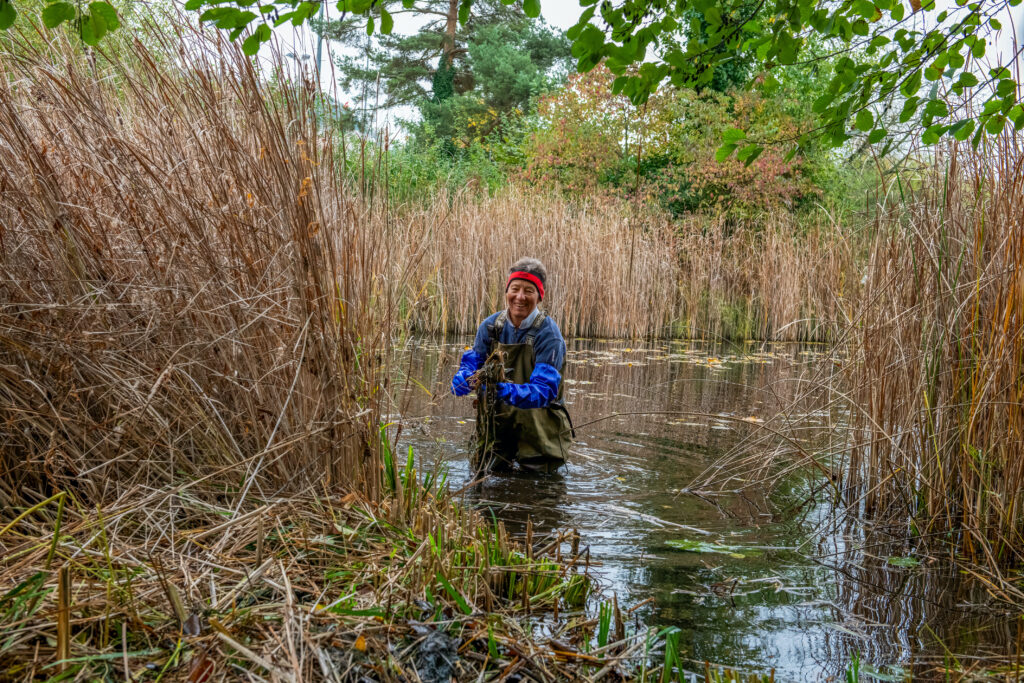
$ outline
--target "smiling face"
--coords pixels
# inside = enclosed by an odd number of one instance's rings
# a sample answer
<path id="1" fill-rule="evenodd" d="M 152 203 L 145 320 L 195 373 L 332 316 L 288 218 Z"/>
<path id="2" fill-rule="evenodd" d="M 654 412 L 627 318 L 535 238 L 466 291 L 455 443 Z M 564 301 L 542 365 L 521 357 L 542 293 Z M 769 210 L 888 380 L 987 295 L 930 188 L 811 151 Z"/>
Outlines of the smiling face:
<path id="1" fill-rule="evenodd" d="M 537 288 L 531 283 L 525 280 L 516 279 L 511 281 L 506 291 L 506 302 L 508 309 L 509 320 L 517 327 L 530 315 L 539 302 L 539 294 Z"/>

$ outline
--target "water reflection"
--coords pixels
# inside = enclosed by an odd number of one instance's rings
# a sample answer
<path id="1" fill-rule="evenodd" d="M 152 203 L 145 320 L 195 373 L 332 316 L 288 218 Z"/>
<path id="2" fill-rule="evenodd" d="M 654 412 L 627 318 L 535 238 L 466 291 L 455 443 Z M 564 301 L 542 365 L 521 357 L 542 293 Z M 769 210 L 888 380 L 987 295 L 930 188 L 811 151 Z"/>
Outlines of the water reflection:
<path id="1" fill-rule="evenodd" d="M 771 492 L 758 485 L 765 471 L 780 472 L 785 463 L 763 455 L 778 442 L 770 421 L 784 407 L 800 427 L 801 447 L 812 453 L 829 452 L 840 439 L 844 416 L 818 380 L 832 372 L 833 361 L 825 347 L 719 347 L 689 343 L 630 344 L 617 341 L 572 341 L 566 359 L 567 402 L 578 430 L 568 469 L 557 479 L 524 474 L 491 478 L 466 492 L 466 502 L 491 509 L 512 533 L 523 533 L 529 517 L 537 535 L 575 527 L 601 564 L 600 578 L 627 603 L 655 599 L 635 615 L 650 624 L 679 626 L 696 671 L 704 660 L 749 669 L 775 669 L 779 680 L 823 680 L 840 677 L 856 652 L 867 669 L 904 671 L 926 679 L 955 652 L 962 668 L 977 668 L 976 655 L 1005 657 L 1017 644 L 1016 621 L 995 609 L 983 589 L 955 574 L 935 570 L 926 557 L 921 566 L 897 567 L 888 558 L 914 555 L 912 548 L 891 547 L 890 539 L 868 537 L 860 527 L 835 528 L 827 509 L 813 500 L 827 500 L 828 479 L 796 470 Z M 402 441 L 415 446 L 419 458 L 444 460 L 456 489 L 471 480 L 467 459 L 475 415 L 469 400 L 452 397 L 446 389 L 463 344 L 416 342 L 406 348 Z M 691 485 L 710 479 L 735 491 L 729 496 L 714 496 Z"/>
<path id="2" fill-rule="evenodd" d="M 534 536 L 539 538 L 572 526 L 572 518 L 567 512 L 570 507 L 567 497 L 567 486 L 565 476 L 560 473 L 547 475 L 516 470 L 510 473 L 489 476 L 478 485 L 468 489 L 465 496 L 466 502 L 487 509 L 503 522 L 508 532 L 514 537 L 525 535 L 528 522 L 532 523 Z"/>

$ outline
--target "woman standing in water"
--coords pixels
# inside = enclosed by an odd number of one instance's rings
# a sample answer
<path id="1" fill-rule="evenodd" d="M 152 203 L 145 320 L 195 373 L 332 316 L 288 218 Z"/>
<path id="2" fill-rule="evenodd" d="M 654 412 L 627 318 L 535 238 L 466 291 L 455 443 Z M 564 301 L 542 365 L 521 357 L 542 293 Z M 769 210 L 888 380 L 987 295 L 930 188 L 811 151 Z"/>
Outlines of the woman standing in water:
<path id="1" fill-rule="evenodd" d="M 484 469 L 509 469 L 514 462 L 531 471 L 554 472 L 565 463 L 572 427 L 563 400 L 562 372 L 566 353 L 565 342 L 555 321 L 539 307 L 544 295 L 547 272 L 543 264 L 535 258 L 523 258 L 511 266 L 505 287 L 506 309 L 490 315 L 479 325 L 473 348 L 463 354 L 458 371 L 452 381 L 452 393 L 465 397 L 473 388 L 477 389 L 477 467 Z M 503 380 L 489 387 L 480 382 L 480 374 L 497 377 L 503 372 Z"/>

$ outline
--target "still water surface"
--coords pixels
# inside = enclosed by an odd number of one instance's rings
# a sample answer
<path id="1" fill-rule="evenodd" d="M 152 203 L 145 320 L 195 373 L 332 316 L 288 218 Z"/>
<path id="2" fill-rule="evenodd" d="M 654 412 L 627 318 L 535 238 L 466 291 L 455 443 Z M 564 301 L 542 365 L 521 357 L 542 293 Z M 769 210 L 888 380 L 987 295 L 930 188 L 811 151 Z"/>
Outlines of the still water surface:
<path id="1" fill-rule="evenodd" d="M 773 435 L 782 408 L 805 450 L 827 457 L 841 440 L 844 414 L 824 388 L 834 363 L 825 347 L 744 345 L 727 347 L 695 343 L 570 340 L 566 366 L 567 400 L 578 434 L 562 477 L 497 476 L 467 492 L 467 502 L 488 507 L 515 533 L 531 517 L 536 533 L 577 528 L 596 563 L 603 589 L 617 593 L 622 606 L 649 601 L 633 614 L 639 625 L 679 627 L 693 671 L 703 671 L 704 660 L 750 671 L 775 671 L 777 680 L 827 680 L 840 678 L 854 656 L 883 680 L 933 679 L 947 662 L 984 676 L 996 660 L 1012 663 L 1017 641 L 1017 620 L 981 589 L 915 548 L 885 543 L 884 535 L 865 536 L 859 524 L 836 527 L 828 506 L 828 481 L 801 468 L 782 478 L 773 489 L 757 482 L 792 461 L 793 445 Z M 451 397 L 446 388 L 467 340 L 440 343 L 418 340 L 405 348 L 401 445 L 413 445 L 421 462 L 444 461 L 452 487 L 459 488 L 472 479 L 468 458 L 474 415 L 470 398 Z M 777 449 L 780 454 L 769 467 L 766 454 Z M 907 556 L 916 566 L 893 566 Z M 729 494 L 712 493 L 724 484 Z"/>

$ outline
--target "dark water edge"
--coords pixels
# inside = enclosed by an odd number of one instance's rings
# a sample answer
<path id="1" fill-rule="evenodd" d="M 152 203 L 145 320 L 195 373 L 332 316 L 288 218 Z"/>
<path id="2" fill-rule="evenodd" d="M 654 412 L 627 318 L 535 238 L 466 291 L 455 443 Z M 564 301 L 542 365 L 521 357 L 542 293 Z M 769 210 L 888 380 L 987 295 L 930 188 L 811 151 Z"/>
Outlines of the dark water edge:
<path id="1" fill-rule="evenodd" d="M 787 457 L 776 435 L 773 419 L 783 407 L 805 450 L 826 454 L 841 444 L 844 413 L 826 387 L 835 362 L 828 347 L 820 345 L 711 344 L 687 342 L 638 343 L 615 340 L 571 340 L 566 365 L 567 400 L 579 433 L 566 470 L 557 478 L 518 474 L 493 478 L 465 492 L 467 503 L 488 507 L 514 533 L 521 533 L 529 517 L 537 534 L 564 528 L 577 528 L 595 563 L 603 587 L 626 606 L 648 601 L 631 615 L 637 626 L 677 626 L 694 671 L 703 671 L 703 661 L 754 671 L 775 671 L 777 680 L 838 680 L 857 658 L 863 674 L 883 680 L 942 680 L 942 670 L 953 669 L 981 678 L 1014 679 L 1020 619 L 955 568 L 878 534 L 866 535 L 862 525 L 838 522 L 829 505 L 828 484 L 820 474 L 796 468 L 786 474 Z M 413 446 L 423 467 L 442 462 L 455 489 L 471 481 L 468 459 L 474 412 L 469 399 L 448 395 L 447 384 L 468 338 L 443 342 L 416 339 L 403 348 L 398 382 L 402 395 L 400 446 Z M 766 472 L 780 477 L 776 488 L 762 484 Z"/>

